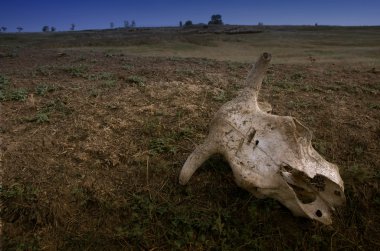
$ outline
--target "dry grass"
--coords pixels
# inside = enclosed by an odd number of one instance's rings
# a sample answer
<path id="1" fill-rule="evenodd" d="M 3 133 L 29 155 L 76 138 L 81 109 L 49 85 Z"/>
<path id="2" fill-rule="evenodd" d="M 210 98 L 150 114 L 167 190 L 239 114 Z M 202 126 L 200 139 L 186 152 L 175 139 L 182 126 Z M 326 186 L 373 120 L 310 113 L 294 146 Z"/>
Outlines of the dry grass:
<path id="1" fill-rule="evenodd" d="M 379 188 L 380 86 L 378 70 L 366 62 L 355 64 L 309 62 L 305 64 L 273 64 L 264 85 L 261 98 L 271 103 L 276 114 L 295 116 L 311 128 L 315 136 L 314 145 L 323 156 L 339 165 L 346 187 L 347 205 L 336 213 L 333 226 L 324 226 L 306 219 L 293 217 L 289 211 L 277 202 L 269 199 L 259 200 L 235 185 L 228 165 L 218 155 L 206 162 L 186 187 L 178 186 L 177 177 L 181 167 L 188 155 L 207 133 L 208 124 L 214 112 L 225 102 L 237 95 L 250 65 L 243 63 L 205 59 L 170 57 L 142 57 L 127 55 L 128 48 L 121 47 L 111 50 L 95 47 L 80 49 L 47 49 L 20 48 L 16 56 L 2 58 L 0 62 L 0 90 L 5 93 L 21 89 L 26 90 L 26 100 L 5 98 L 1 102 L 1 163 L 2 167 L 1 194 L 2 241 L 4 250 L 90 250 L 145 249 L 170 250 L 174 249 L 205 250 L 213 249 L 236 250 L 376 250 L 380 248 L 379 213 L 380 205 Z"/>

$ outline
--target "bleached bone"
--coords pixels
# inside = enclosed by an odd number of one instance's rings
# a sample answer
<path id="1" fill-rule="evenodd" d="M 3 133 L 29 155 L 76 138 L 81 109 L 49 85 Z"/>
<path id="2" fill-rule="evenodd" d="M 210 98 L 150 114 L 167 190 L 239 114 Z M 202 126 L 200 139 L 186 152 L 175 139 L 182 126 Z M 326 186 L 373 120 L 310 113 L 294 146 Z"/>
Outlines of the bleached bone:
<path id="1" fill-rule="evenodd" d="M 343 183 L 337 166 L 325 160 L 311 145 L 312 133 L 295 118 L 288 116 L 279 116 L 266 113 L 260 109 L 257 99 L 260 88 L 271 58 L 270 53 L 263 53 L 251 70 L 246 80 L 246 87 L 240 96 L 222 106 L 216 114 L 211 123 L 209 134 L 204 143 L 198 146 L 188 158 L 181 170 L 179 180 L 180 184 L 185 185 L 197 169 L 212 155 L 218 153 L 225 157 L 232 169 L 235 180 L 238 185 L 254 194 L 257 198 L 270 197 L 276 199 L 290 209 L 294 215 L 308 217 L 326 224 L 331 224 L 331 214 L 335 207 L 344 204 L 345 200 Z"/>

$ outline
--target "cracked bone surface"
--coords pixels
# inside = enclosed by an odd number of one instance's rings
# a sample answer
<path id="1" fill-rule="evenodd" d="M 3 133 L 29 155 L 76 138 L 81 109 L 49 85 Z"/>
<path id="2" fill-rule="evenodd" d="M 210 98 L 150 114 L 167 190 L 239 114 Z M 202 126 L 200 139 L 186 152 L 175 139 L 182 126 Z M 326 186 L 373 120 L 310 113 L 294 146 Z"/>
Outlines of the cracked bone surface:
<path id="1" fill-rule="evenodd" d="M 253 67 L 248 75 L 245 88 L 239 96 L 223 105 L 217 112 L 211 123 L 209 134 L 203 143 L 197 147 L 187 160 L 181 170 L 179 180 L 180 184 L 185 185 L 197 169 L 213 154 L 222 154 L 231 167 L 236 183 L 259 198 L 270 197 L 279 201 L 292 211 L 294 215 L 314 219 L 325 224 L 332 224 L 331 214 L 336 207 L 344 204 L 345 200 L 343 183 L 337 166 L 325 160 L 311 145 L 312 133 L 295 118 L 288 116 L 279 116 L 268 113 L 269 109 L 267 105 L 263 106 L 257 102 L 258 94 L 272 56 L 268 53 L 263 53 Z"/>

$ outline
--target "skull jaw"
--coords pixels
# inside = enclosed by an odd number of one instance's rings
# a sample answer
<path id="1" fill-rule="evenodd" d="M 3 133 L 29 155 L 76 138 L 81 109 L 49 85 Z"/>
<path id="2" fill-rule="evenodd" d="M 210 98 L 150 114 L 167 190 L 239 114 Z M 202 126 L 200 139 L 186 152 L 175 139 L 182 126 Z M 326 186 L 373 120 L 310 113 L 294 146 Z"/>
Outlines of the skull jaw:
<path id="1" fill-rule="evenodd" d="M 275 177 L 267 178 L 274 180 L 276 185 L 272 187 L 268 187 L 266 185 L 260 184 L 259 180 L 266 180 L 262 177 L 256 177 L 254 182 L 251 180 L 247 180 L 247 174 L 244 179 L 241 175 L 235 175 L 235 180 L 238 186 L 249 191 L 251 193 L 257 198 L 261 199 L 264 198 L 269 197 L 277 200 L 288 208 L 294 216 L 309 218 L 320 222 L 326 225 L 332 224 L 332 212 L 335 211 L 335 207 L 343 205 L 345 201 L 344 193 L 338 185 L 330 181 L 331 182 L 330 187 L 328 190 L 321 192 L 314 191 L 313 196 L 308 199 L 304 198 L 301 199 L 301 195 L 299 191 L 296 191 L 296 188 L 279 175 Z M 338 198 L 336 191 L 342 192 Z M 259 186 L 263 185 L 263 187 Z"/>
<path id="2" fill-rule="evenodd" d="M 318 196 L 315 201 L 307 204 L 303 203 L 298 199 L 296 195 L 292 190 L 288 190 L 288 193 L 281 192 L 275 191 L 267 191 L 259 189 L 260 193 L 266 194 L 270 197 L 276 199 L 284 205 L 292 212 L 294 216 L 303 217 L 309 218 L 320 222 L 326 225 L 332 224 L 332 213 L 335 209 L 329 205 L 323 200 Z"/>

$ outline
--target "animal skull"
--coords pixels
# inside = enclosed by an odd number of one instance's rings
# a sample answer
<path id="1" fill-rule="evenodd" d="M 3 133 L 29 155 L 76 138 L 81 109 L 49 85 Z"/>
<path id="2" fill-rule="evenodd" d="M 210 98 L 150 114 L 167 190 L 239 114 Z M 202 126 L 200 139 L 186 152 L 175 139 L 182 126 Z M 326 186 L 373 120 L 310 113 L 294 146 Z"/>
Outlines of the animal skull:
<path id="1" fill-rule="evenodd" d="M 272 56 L 268 53 L 263 53 L 250 72 L 246 81 L 246 88 L 241 95 L 221 107 L 212 121 L 209 134 L 204 143 L 196 148 L 188 158 L 181 171 L 179 179 L 180 184 L 185 185 L 200 165 L 212 155 L 217 153 L 222 154 L 231 166 L 236 183 L 241 187 L 254 194 L 257 198 L 270 197 L 276 199 L 287 207 L 297 216 L 309 217 L 325 224 L 332 224 L 331 213 L 335 207 L 344 204 L 345 200 L 343 183 L 337 166 L 325 160 L 311 145 L 312 133 L 295 118 L 288 116 L 279 116 L 267 113 L 268 109 L 261 109 L 257 101 L 258 93 Z"/>

